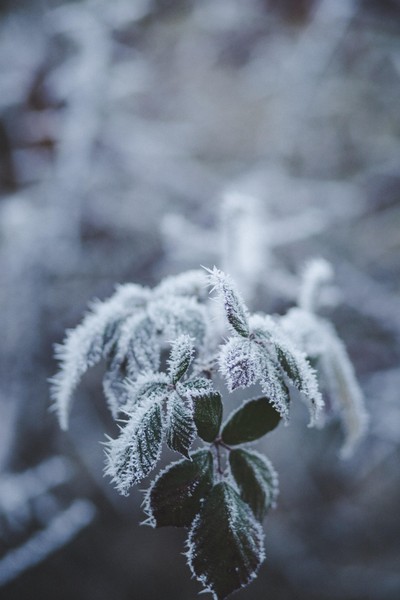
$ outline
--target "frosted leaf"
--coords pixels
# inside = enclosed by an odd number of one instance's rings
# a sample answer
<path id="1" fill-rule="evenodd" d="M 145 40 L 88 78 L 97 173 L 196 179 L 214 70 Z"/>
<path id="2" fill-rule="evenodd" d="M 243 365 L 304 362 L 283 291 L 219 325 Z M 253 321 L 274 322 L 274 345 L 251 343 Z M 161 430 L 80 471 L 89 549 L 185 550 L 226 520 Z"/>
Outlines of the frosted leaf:
<path id="1" fill-rule="evenodd" d="M 315 372 L 309 363 L 304 353 L 294 344 L 282 327 L 271 318 L 267 316 L 263 317 L 257 316 L 251 319 L 252 334 L 262 347 L 264 347 L 268 355 L 267 363 L 267 369 L 270 373 L 269 378 L 271 379 L 272 368 L 269 362 L 273 362 L 278 366 L 281 371 L 281 379 L 285 380 L 299 390 L 301 397 L 307 405 L 310 413 L 310 426 L 315 425 L 323 405 L 322 398 L 318 388 L 318 384 Z"/>
<path id="2" fill-rule="evenodd" d="M 188 335 L 181 335 L 172 343 L 172 347 L 168 363 L 168 372 L 173 384 L 176 384 L 181 379 L 188 369 L 194 357 L 194 348 L 193 341 Z"/>
<path id="3" fill-rule="evenodd" d="M 194 421 L 193 408 L 190 402 L 182 398 L 177 393 L 171 393 L 168 399 L 167 408 L 167 421 L 166 440 L 169 447 L 174 450 L 189 458 L 189 450 L 196 436 L 196 429 Z"/>
<path id="4" fill-rule="evenodd" d="M 305 311 L 314 312 L 317 310 L 319 304 L 321 289 L 325 284 L 330 282 L 333 278 L 333 270 L 331 264 L 327 261 L 321 258 L 309 260 L 303 271 L 298 303 L 299 307 Z"/>
<path id="5" fill-rule="evenodd" d="M 326 347 L 323 320 L 312 313 L 303 310 L 298 308 L 291 308 L 287 314 L 280 318 L 280 325 L 293 342 L 299 348 L 312 360 L 316 359 L 323 354 Z"/>
<path id="6" fill-rule="evenodd" d="M 332 330 L 329 342 L 329 349 L 321 358 L 321 365 L 331 399 L 340 415 L 345 437 L 340 453 L 342 458 L 348 458 L 352 456 L 355 449 L 367 432 L 368 422 L 368 414 L 366 410 L 363 393 L 357 381 L 353 368 L 343 343 Z"/>
<path id="7" fill-rule="evenodd" d="M 257 368 L 259 363 L 258 356 L 258 350 L 250 340 L 239 337 L 231 337 L 220 349 L 218 359 L 220 371 L 226 381 L 228 389 L 231 392 L 238 388 L 245 388 L 255 383 L 257 376 Z"/>
<path id="8" fill-rule="evenodd" d="M 146 493 L 144 501 L 144 510 L 148 517 L 145 523 L 153 527 L 171 526 L 180 527 L 189 527 L 200 508 L 201 502 L 211 489 L 213 484 L 213 457 L 211 451 L 202 449 L 192 453 L 190 461 L 184 459 L 173 463 L 159 473 Z"/>
<path id="9" fill-rule="evenodd" d="M 162 421 L 161 406 L 159 402 L 154 403 L 150 398 L 134 411 L 126 425 L 122 429 L 118 438 L 110 440 L 106 445 L 106 466 L 105 473 L 110 476 L 118 492 L 124 495 L 128 495 L 131 486 L 138 483 L 150 473 L 160 457 L 162 444 Z"/>
<path id="10" fill-rule="evenodd" d="M 263 537 L 263 531 L 260 523 L 256 521 L 252 512 L 232 487 L 226 483 L 218 483 L 212 490 L 204 502 L 199 513 L 194 520 L 187 542 L 188 548 L 187 557 L 189 566 L 193 574 L 202 584 L 207 592 L 212 593 L 215 600 L 221 600 L 232 592 L 249 584 L 256 576 L 260 566 L 264 559 Z"/>
<path id="11" fill-rule="evenodd" d="M 137 379 L 133 381 L 129 380 L 125 380 L 126 398 L 126 404 L 124 408 L 125 412 L 130 412 L 136 410 L 136 407 L 146 401 L 161 402 L 166 399 L 171 391 L 170 382 L 168 376 L 164 373 L 154 373 L 150 371 L 139 375 Z"/>
<path id="12" fill-rule="evenodd" d="M 213 270 L 206 269 L 209 274 L 209 283 L 213 286 L 211 292 L 216 291 L 219 299 L 223 302 L 225 313 L 230 327 L 233 333 L 236 333 L 244 337 L 248 337 L 249 333 L 248 314 L 248 310 L 235 285 L 229 276 L 214 266 Z"/>
<path id="13" fill-rule="evenodd" d="M 173 340 L 183 334 L 187 335 L 194 339 L 197 346 L 202 346 L 207 332 L 205 307 L 199 303 L 193 298 L 171 296 L 163 299 L 153 301 L 149 306 L 148 312 L 158 332 L 167 340 Z"/>
<path id="14" fill-rule="evenodd" d="M 121 329 L 121 334 L 119 339 L 117 348 L 116 361 L 120 361 L 127 360 L 127 366 L 128 372 L 131 377 L 135 377 L 141 371 L 149 369 L 157 371 L 160 363 L 160 355 L 161 349 L 156 328 L 153 322 L 146 314 L 142 312 L 126 320 Z"/>
<path id="15" fill-rule="evenodd" d="M 110 366 L 109 370 L 105 373 L 103 380 L 103 391 L 107 401 L 108 406 L 114 419 L 116 419 L 122 408 L 126 403 L 128 399 L 128 390 L 126 384 L 127 373 L 124 364 L 120 364 L 115 366 Z"/>
<path id="16" fill-rule="evenodd" d="M 154 290 L 154 294 L 156 297 L 163 296 L 182 296 L 195 297 L 201 301 L 205 301 L 208 296 L 207 287 L 208 279 L 204 271 L 199 269 L 200 270 L 190 270 L 180 274 L 173 276 L 166 277 Z"/>
<path id="17" fill-rule="evenodd" d="M 115 340 L 115 335 L 123 320 L 147 301 L 149 291 L 141 286 L 131 284 L 118 288 L 114 296 L 104 302 L 93 303 L 91 311 L 75 329 L 68 331 L 64 343 L 55 347 L 56 358 L 60 361 L 60 370 L 51 380 L 51 393 L 60 424 L 63 429 L 67 429 L 71 402 L 73 393 L 84 373 L 110 352 Z"/>
<path id="18" fill-rule="evenodd" d="M 283 379 L 280 373 L 273 362 L 269 359 L 265 351 L 260 350 L 258 356 L 257 375 L 257 379 L 261 386 L 263 392 L 267 397 L 273 406 L 284 419 L 287 420 L 289 416 L 290 397 L 288 388 Z"/>
<path id="19" fill-rule="evenodd" d="M 178 382 L 176 385 L 176 389 L 179 394 L 191 400 L 203 396 L 212 392 L 213 390 L 213 386 L 212 381 L 206 378 L 202 377 L 194 377 L 185 382 Z"/>
<path id="20" fill-rule="evenodd" d="M 329 395 L 333 402 L 333 408 L 340 416 L 345 434 L 345 439 L 341 454 L 345 458 L 351 456 L 354 450 L 366 433 L 368 422 L 368 417 L 362 392 L 355 375 L 354 370 L 345 348 L 333 327 L 325 320 L 311 313 L 298 309 L 292 309 L 281 321 L 284 328 L 290 335 L 297 336 L 297 342 L 302 348 L 305 353 L 318 363 L 321 378 L 327 389 Z"/>
<path id="21" fill-rule="evenodd" d="M 268 510 L 276 505 L 276 501 L 279 491 L 277 474 L 270 461 L 263 455 L 253 450 L 235 449 L 230 452 L 229 458 L 229 462 L 232 474 L 240 492 L 241 497 L 251 508 L 258 521 L 262 521 Z"/>

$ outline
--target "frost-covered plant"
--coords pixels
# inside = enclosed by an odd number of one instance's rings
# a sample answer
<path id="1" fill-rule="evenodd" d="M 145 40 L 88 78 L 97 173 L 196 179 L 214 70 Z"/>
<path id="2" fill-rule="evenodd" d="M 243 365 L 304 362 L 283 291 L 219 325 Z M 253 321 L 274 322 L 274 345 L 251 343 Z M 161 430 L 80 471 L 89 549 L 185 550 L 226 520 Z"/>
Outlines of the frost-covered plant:
<path id="1" fill-rule="evenodd" d="M 330 282 L 333 276 L 331 265 L 322 259 L 317 259 L 309 262 L 304 270 L 299 296 L 298 307 L 290 309 L 281 321 L 282 326 L 286 332 L 306 354 L 317 370 L 320 381 L 320 386 L 329 400 L 331 412 L 340 415 L 345 437 L 341 452 L 342 458 L 347 458 L 351 456 L 356 446 L 365 435 L 368 424 L 368 416 L 364 403 L 363 393 L 357 381 L 353 367 L 343 343 L 331 323 L 317 314 L 321 299 L 321 294 Z"/>
<path id="2" fill-rule="evenodd" d="M 278 477 L 270 461 L 250 445 L 277 427 L 281 420 L 288 422 L 291 401 L 299 397 L 307 404 L 311 427 L 317 423 L 324 404 L 318 388 L 317 375 L 306 355 L 290 327 L 290 315 L 283 318 L 250 313 L 231 278 L 215 267 L 204 271 L 192 271 L 166 279 L 153 290 L 134 285 L 121 286 L 108 301 L 94 304 L 91 311 L 76 329 L 69 332 L 63 345 L 57 348 L 57 355 L 61 362 L 61 370 L 53 380 L 55 406 L 62 428 L 67 428 L 72 395 L 79 380 L 87 369 L 102 359 L 107 363 L 104 391 L 113 416 L 121 424 L 119 437 L 106 441 L 106 471 L 121 494 L 127 495 L 133 485 L 139 483 L 153 471 L 160 457 L 164 443 L 183 457 L 159 472 L 145 493 L 144 510 L 147 516 L 145 523 L 153 527 L 172 526 L 188 528 L 186 559 L 193 574 L 216 599 L 221 599 L 254 580 L 264 557 L 262 520 L 276 501 L 278 493 Z M 260 395 L 246 400 L 223 420 L 222 390 L 216 387 L 222 376 L 228 392 L 253 386 L 262 391 Z M 226 337 L 222 337 L 213 302 L 208 301 L 207 285 L 211 285 L 217 302 L 223 308 Z M 203 444 L 193 449 L 196 440 Z"/>

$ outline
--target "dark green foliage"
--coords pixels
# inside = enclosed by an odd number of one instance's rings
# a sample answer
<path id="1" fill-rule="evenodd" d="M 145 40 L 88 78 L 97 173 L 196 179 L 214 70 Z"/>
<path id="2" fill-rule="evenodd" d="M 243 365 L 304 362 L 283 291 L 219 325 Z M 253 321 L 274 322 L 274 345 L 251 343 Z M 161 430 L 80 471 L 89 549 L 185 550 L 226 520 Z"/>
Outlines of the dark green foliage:
<path id="1" fill-rule="evenodd" d="M 274 345 L 278 360 L 281 367 L 288 377 L 290 381 L 299 391 L 303 391 L 304 384 L 299 367 L 295 358 L 287 349 L 275 342 Z"/>
<path id="2" fill-rule="evenodd" d="M 197 398 L 194 402 L 194 419 L 198 434 L 200 438 L 207 442 L 213 442 L 218 435 L 221 424 L 223 411 L 223 407 L 220 393 L 213 393 L 208 395 Z"/>
<path id="3" fill-rule="evenodd" d="M 195 519 L 188 540 L 188 560 L 190 568 L 194 574 L 208 590 L 212 591 L 219 600 L 223 599 L 232 592 L 250 583 L 255 577 L 264 558 L 263 543 L 263 532 L 261 526 L 254 518 L 253 514 L 237 493 L 228 483 L 222 482 L 214 487 L 204 502 L 199 514 Z"/>
<path id="4" fill-rule="evenodd" d="M 208 450 L 198 450 L 191 455 L 191 460 L 181 460 L 172 464 L 165 470 L 159 474 L 146 494 L 145 503 L 145 510 L 149 517 L 149 523 L 155 527 L 170 526 L 182 527 L 190 525 L 199 510 L 201 501 L 211 489 L 213 484 L 213 456 Z"/>
<path id="5" fill-rule="evenodd" d="M 263 519 L 270 507 L 273 506 L 277 495 L 277 475 L 270 462 L 263 456 L 257 452 L 240 449 L 235 449 L 230 452 L 229 461 L 232 474 L 238 486 L 241 497 L 251 508 L 254 514 L 259 521 Z"/>
<path id="6" fill-rule="evenodd" d="M 189 458 L 189 450 L 194 440 L 196 434 L 196 430 L 194 422 L 192 408 L 187 401 L 174 392 L 169 399 L 168 406 L 168 421 L 166 435 L 166 440 L 168 445 L 171 449 L 176 451 Z"/>
<path id="7" fill-rule="evenodd" d="M 279 414 L 265 396 L 260 398 L 247 401 L 238 409 L 232 414 L 223 428 L 221 437 L 224 442 L 229 445 L 236 445 L 253 441 L 258 439 L 276 427 L 279 423 L 281 418 Z"/>

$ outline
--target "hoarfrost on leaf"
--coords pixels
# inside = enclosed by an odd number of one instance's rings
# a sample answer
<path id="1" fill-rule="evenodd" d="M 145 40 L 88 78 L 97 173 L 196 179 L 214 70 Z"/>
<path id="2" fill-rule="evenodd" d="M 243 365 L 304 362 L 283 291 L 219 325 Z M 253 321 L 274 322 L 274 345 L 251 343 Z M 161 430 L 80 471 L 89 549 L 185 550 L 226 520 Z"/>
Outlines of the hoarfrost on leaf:
<path id="1" fill-rule="evenodd" d="M 132 381 L 127 379 L 124 384 L 127 396 L 126 403 L 124 408 L 125 412 L 129 413 L 133 411 L 145 401 L 161 402 L 169 395 L 169 379 L 167 375 L 161 372 L 157 373 L 153 373 L 151 370 L 140 374 L 137 379 Z"/>
<path id="2" fill-rule="evenodd" d="M 51 380 L 51 393 L 60 424 L 63 429 L 67 429 L 72 396 L 84 373 L 110 353 L 116 340 L 116 333 L 124 320 L 136 309 L 146 303 L 150 291 L 132 283 L 119 287 L 114 295 L 106 301 L 93 303 L 91 311 L 86 316 L 78 327 L 68 332 L 63 344 L 57 345 L 55 351 L 56 357 L 60 362 L 60 370 Z"/>
<path id="3" fill-rule="evenodd" d="M 215 267 L 212 269 L 205 269 L 209 274 L 209 282 L 212 287 L 211 292 L 216 291 L 218 298 L 222 301 L 228 323 L 233 333 L 236 333 L 244 337 L 249 337 L 248 310 L 235 285 L 229 276 Z"/>
<path id="4" fill-rule="evenodd" d="M 166 440 L 169 447 L 173 450 L 177 451 L 187 458 L 189 458 L 189 450 L 196 436 L 196 428 L 194 422 L 193 408 L 191 402 L 181 397 L 177 393 L 172 392 L 169 397 L 167 405 L 167 419 Z"/>
<path id="5" fill-rule="evenodd" d="M 144 370 L 158 370 L 160 362 L 160 353 L 161 349 L 156 328 L 153 322 L 146 313 L 142 312 L 129 317 L 126 321 L 121 329 L 121 334 L 118 343 L 115 361 L 117 364 L 126 360 L 127 364 L 127 369 L 130 377 L 134 377 Z"/>
<path id="6" fill-rule="evenodd" d="M 240 337 L 231 337 L 220 349 L 218 358 L 220 371 L 226 381 L 228 389 L 231 392 L 238 388 L 245 388 L 250 386 L 255 383 L 257 377 L 258 355 L 258 350 L 250 340 Z"/>
<path id="7" fill-rule="evenodd" d="M 176 388 L 179 394 L 189 399 L 193 400 L 207 394 L 211 393 L 213 390 L 213 386 L 212 381 L 203 377 L 194 377 L 184 382 L 179 381 L 176 385 Z"/>
<path id="8" fill-rule="evenodd" d="M 285 401 L 287 387 L 286 383 L 293 385 L 300 393 L 301 397 L 307 404 L 310 414 L 310 426 L 315 425 L 323 406 L 323 401 L 318 388 L 318 383 L 315 372 L 308 361 L 306 355 L 295 345 L 282 327 L 270 317 L 266 316 L 255 315 L 250 321 L 252 333 L 259 345 L 265 349 L 265 354 L 261 353 L 260 362 L 261 380 L 264 392 L 272 394 L 271 400 L 283 416 L 287 416 L 288 399 Z"/>
<path id="9" fill-rule="evenodd" d="M 160 402 L 155 402 L 150 398 L 133 412 L 125 426 L 121 430 L 119 437 L 106 443 L 106 466 L 105 473 L 110 476 L 117 490 L 123 495 L 128 495 L 131 486 L 138 483 L 149 474 L 157 462 L 161 454 L 162 438 L 162 432 L 163 428 Z"/>
<path id="10" fill-rule="evenodd" d="M 187 335 L 183 334 L 176 339 L 172 344 L 172 348 L 168 362 L 168 372 L 173 384 L 176 384 L 183 376 L 187 371 L 193 359 L 195 350 L 192 338 Z"/>
<path id="11" fill-rule="evenodd" d="M 303 350 L 317 365 L 320 377 L 332 402 L 334 411 L 340 415 L 345 437 L 341 451 L 341 456 L 346 459 L 353 454 L 356 447 L 366 435 L 368 424 L 368 416 L 365 406 L 364 395 L 357 381 L 353 367 L 344 345 L 331 324 L 326 320 L 310 312 L 295 308 L 291 310 L 282 318 L 281 322 L 288 335 L 297 338 L 297 342 Z"/>
<path id="12" fill-rule="evenodd" d="M 206 338 L 207 330 L 207 321 L 205 307 L 194 298 L 190 297 L 169 296 L 171 297 L 154 300 L 149 306 L 148 313 L 158 332 L 163 335 L 165 340 L 173 340 L 183 334 L 187 335 L 194 339 L 197 346 L 201 346 Z"/>

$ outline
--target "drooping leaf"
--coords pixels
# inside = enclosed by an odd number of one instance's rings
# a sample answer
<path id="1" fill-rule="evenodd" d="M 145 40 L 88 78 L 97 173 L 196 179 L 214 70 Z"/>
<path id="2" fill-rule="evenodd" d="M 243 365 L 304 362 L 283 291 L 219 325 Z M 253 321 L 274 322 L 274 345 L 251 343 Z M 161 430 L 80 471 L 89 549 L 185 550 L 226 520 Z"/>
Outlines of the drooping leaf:
<path id="1" fill-rule="evenodd" d="M 113 330 L 130 314 L 146 303 L 149 292 L 146 288 L 132 284 L 119 287 L 115 294 L 106 301 L 93 303 L 90 311 L 75 329 L 68 331 L 63 344 L 57 345 L 55 350 L 56 356 L 60 363 L 60 370 L 51 380 L 52 387 L 51 392 L 57 414 L 62 428 L 67 430 L 72 395 L 85 372 L 100 361 L 103 357 L 107 357 L 114 343 L 111 339 Z"/>
<path id="2" fill-rule="evenodd" d="M 123 324 L 117 350 L 117 360 L 127 360 L 128 370 L 131 377 L 136 377 L 141 371 L 148 370 L 157 371 L 160 364 L 160 353 L 161 349 L 156 328 L 153 322 L 145 312 L 134 315 Z"/>
<path id="3" fill-rule="evenodd" d="M 168 418 L 166 436 L 166 440 L 169 447 L 174 450 L 189 458 L 189 450 L 196 436 L 196 430 L 194 422 L 193 409 L 190 402 L 182 398 L 177 393 L 172 393 L 168 400 Z"/>
<path id="4" fill-rule="evenodd" d="M 290 384 L 300 391 L 300 396 L 307 405 L 310 413 L 310 426 L 315 425 L 320 411 L 324 405 L 318 387 L 317 379 L 314 371 L 302 350 L 296 346 L 280 324 L 268 316 L 257 315 L 250 320 L 253 334 L 263 352 L 260 349 L 260 372 L 264 372 L 260 381 L 264 392 L 270 397 L 271 401 L 286 419 L 288 415 L 289 396 L 286 383 Z"/>
<path id="5" fill-rule="evenodd" d="M 248 310 L 235 285 L 229 276 L 215 267 L 212 269 L 206 269 L 209 274 L 210 285 L 214 286 L 211 291 L 216 290 L 223 303 L 226 316 L 231 329 L 235 333 L 243 337 L 249 337 Z"/>
<path id="6" fill-rule="evenodd" d="M 290 397 L 289 390 L 282 376 L 277 367 L 272 361 L 264 350 L 259 350 L 258 379 L 263 392 L 268 398 L 271 403 L 274 407 L 285 420 L 287 420 L 289 415 Z"/>
<path id="7" fill-rule="evenodd" d="M 308 405 L 310 413 L 310 425 L 315 425 L 319 412 L 322 408 L 323 404 L 315 372 L 303 353 L 292 345 L 290 342 L 278 338 L 274 340 L 274 345 L 278 361 L 281 368 L 288 378 L 291 384 L 298 390 L 306 401 Z"/>
<path id="8" fill-rule="evenodd" d="M 182 334 L 173 342 L 169 360 L 168 361 L 168 370 L 172 383 L 175 384 L 180 380 L 187 371 L 193 359 L 194 353 L 194 349 L 193 340 L 188 335 Z"/>
<path id="9" fill-rule="evenodd" d="M 203 585 L 206 590 L 212 592 L 215 599 L 221 600 L 232 592 L 249 584 L 256 576 L 259 568 L 264 559 L 263 534 L 261 526 L 254 517 L 253 513 L 236 492 L 229 484 L 223 482 L 216 485 L 205 500 L 199 513 L 194 520 L 188 539 L 188 561 L 191 571 Z"/>
<path id="10" fill-rule="evenodd" d="M 331 332 L 327 351 L 321 358 L 322 375 L 324 379 L 332 401 L 334 410 L 339 413 L 344 434 L 344 440 L 340 452 L 341 458 L 346 459 L 352 456 L 355 449 L 367 433 L 369 417 L 366 410 L 363 393 L 355 375 L 354 369 L 344 345 L 333 328 L 329 328 Z"/>
<path id="11" fill-rule="evenodd" d="M 210 443 L 214 441 L 218 434 L 220 429 L 223 411 L 221 396 L 218 392 L 195 398 L 194 405 L 194 419 L 198 435 L 205 441 Z"/>
<path id="12" fill-rule="evenodd" d="M 201 346 L 206 336 L 207 326 L 205 307 L 194 298 L 181 296 L 169 296 L 164 298 L 156 299 L 149 304 L 148 313 L 157 330 L 162 335 L 165 340 L 173 340 L 183 334 L 187 335 L 194 339 L 196 346 Z"/>
<path id="13" fill-rule="evenodd" d="M 226 381 L 228 389 L 231 392 L 239 388 L 245 388 L 250 386 L 256 382 L 257 373 L 256 368 L 258 363 L 257 360 L 256 349 L 250 340 L 237 337 L 232 337 L 221 347 L 218 359 L 219 361 L 220 370 Z"/>
<path id="14" fill-rule="evenodd" d="M 144 404 L 136 409 L 133 413 L 126 425 L 122 428 L 120 436 L 116 439 L 111 439 L 106 446 L 106 474 L 110 476 L 118 491 L 123 495 L 128 495 L 131 486 L 141 481 L 153 469 L 161 454 L 162 436 L 162 417 L 160 404 L 148 399 Z"/>
<path id="15" fill-rule="evenodd" d="M 280 421 L 281 416 L 271 404 L 266 397 L 262 397 L 244 402 L 238 409 L 231 414 L 227 422 L 223 427 L 221 436 L 223 441 L 229 445 L 236 445 L 254 441 L 276 428 Z"/>
<path id="16" fill-rule="evenodd" d="M 268 459 L 258 452 L 241 449 L 235 449 L 230 452 L 229 461 L 232 474 L 238 486 L 241 497 L 251 508 L 258 521 L 262 521 L 268 510 L 274 506 L 278 493 L 278 480 L 277 473 Z"/>
<path id="17" fill-rule="evenodd" d="M 109 408 L 114 419 L 116 419 L 121 410 L 127 403 L 129 396 L 128 388 L 126 384 L 126 379 L 127 375 L 124 362 L 115 366 L 111 366 L 106 372 L 103 379 L 103 391 L 107 401 Z"/>
<path id="18" fill-rule="evenodd" d="M 158 475 L 146 494 L 144 502 L 144 509 L 149 518 L 146 523 L 154 527 L 170 526 L 181 527 L 189 527 L 200 508 L 201 500 L 206 497 L 213 484 L 213 456 L 208 450 L 200 450 L 191 454 L 191 461 L 184 459 L 170 465 Z"/>

